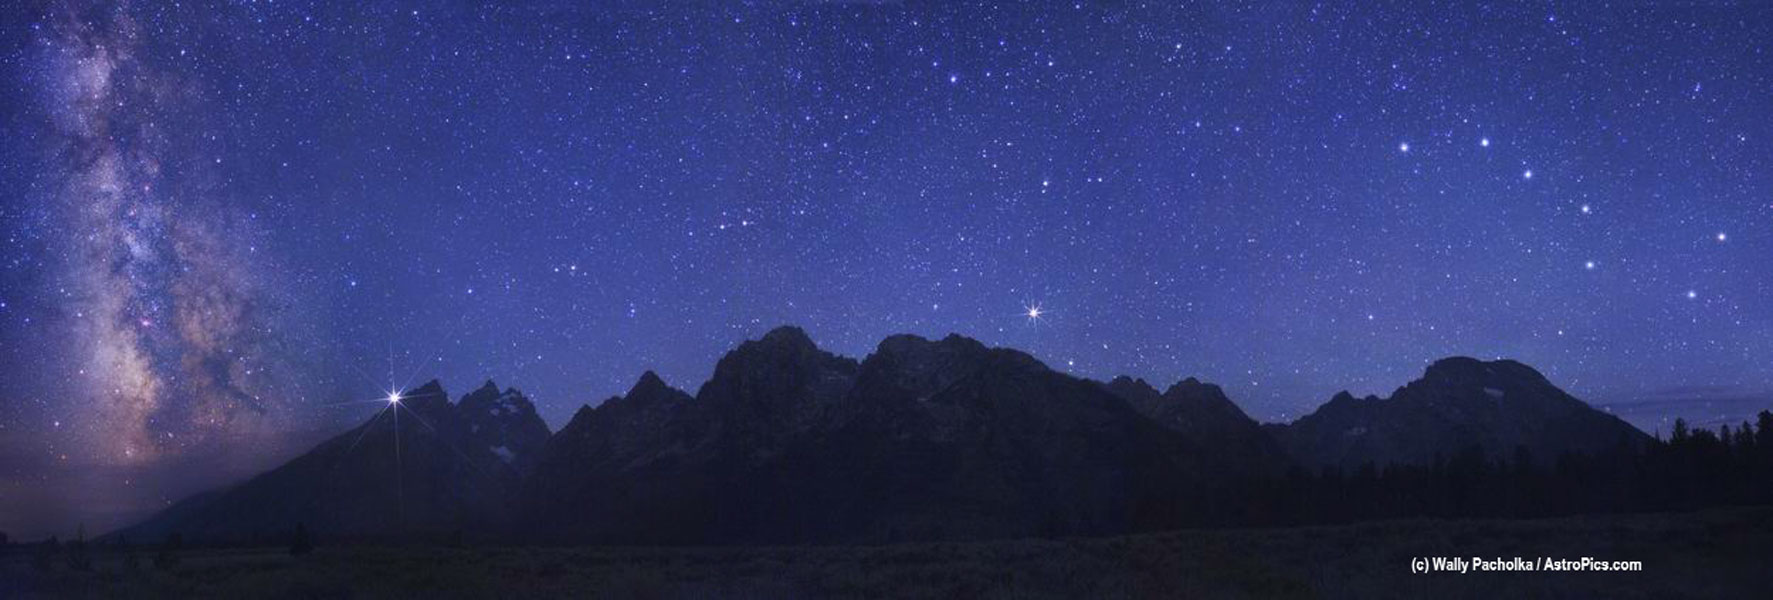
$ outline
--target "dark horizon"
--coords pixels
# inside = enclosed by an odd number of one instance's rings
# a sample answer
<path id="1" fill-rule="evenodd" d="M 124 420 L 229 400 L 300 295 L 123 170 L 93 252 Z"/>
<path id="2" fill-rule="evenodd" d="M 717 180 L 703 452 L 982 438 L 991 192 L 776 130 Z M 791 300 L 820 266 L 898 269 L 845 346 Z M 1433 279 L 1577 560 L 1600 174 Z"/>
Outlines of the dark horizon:
<path id="1" fill-rule="evenodd" d="M 131 525 L 177 501 L 197 493 L 219 489 L 242 482 L 311 449 L 314 444 L 374 421 L 373 415 L 380 412 L 381 406 L 370 406 L 363 409 L 367 414 L 362 419 L 331 429 L 318 429 L 280 437 L 289 444 L 279 450 L 260 452 L 260 462 L 234 463 L 211 456 L 204 462 L 187 461 L 176 466 L 177 471 L 190 471 L 194 465 L 207 465 L 196 470 L 214 469 L 227 475 L 219 478 L 210 473 L 184 478 L 183 483 L 168 485 L 169 489 L 183 489 L 182 493 L 162 494 L 160 501 L 145 507 L 125 507 L 109 513 L 87 513 L 83 516 L 67 509 L 66 501 L 73 499 L 65 496 L 56 501 L 25 495 L 26 505 L 33 507 L 58 507 L 51 513 L 66 515 L 60 519 L 45 519 L 30 509 L 11 514 L 13 523 L 0 523 L 0 531 L 7 531 L 17 540 L 39 539 L 53 535 L 69 537 L 74 529 L 84 525 L 92 535 L 113 533 L 116 529 Z M 442 384 L 452 404 L 485 383 L 496 383 L 499 388 L 522 390 L 522 386 L 493 380 L 455 387 L 437 378 L 417 377 L 412 385 L 406 386 L 407 391 L 426 382 Z M 1737 418 L 1726 418 L 1710 422 L 1689 418 L 1685 421 L 1692 427 L 1714 428 L 1720 424 L 1734 426 L 1742 422 L 1753 422 L 1756 412 L 1767 409 L 1769 404 L 1755 404 L 1756 398 L 1741 398 L 1744 412 Z M 1128 375 L 1134 379 L 1142 379 L 1161 390 L 1192 376 L 1166 380 L 1147 379 Z M 99 477 L 141 477 L 125 467 L 113 467 L 110 473 L 100 472 Z M 1666 438 L 1666 432 L 1660 427 L 1650 429 L 1632 421 L 1632 426 L 1659 439 Z M 666 379 L 665 383 L 693 393 L 708 384 L 707 379 L 696 385 L 679 385 Z M 1590 402 L 1595 408 L 1631 422 L 1629 414 L 1616 414 L 1612 407 Z M 619 398 L 621 394 L 617 393 L 603 399 L 587 402 L 581 406 L 595 407 L 612 398 Z M 1407 381 L 1401 381 L 1389 391 L 1372 395 L 1385 398 Z M 558 432 L 565 423 L 547 423 L 550 432 Z M 1082 378 L 1090 381 L 1107 384 L 1112 378 Z M 1284 424 L 1292 421 L 1273 421 L 1257 418 L 1259 422 Z M 786 327 L 798 330 L 798 326 L 782 325 L 769 329 L 774 330 Z M 1237 397 L 1231 396 L 1229 400 L 1243 408 Z M 763 336 L 757 335 L 740 341 L 755 341 Z M 1356 398 L 1370 395 L 1355 393 Z M 1506 357 L 1496 357 L 1492 360 L 1506 360 Z M 957 332 L 948 335 L 965 337 Z M 938 336 L 930 339 L 941 339 L 949 336 Z M 1421 376 L 1419 371 L 1411 380 Z M 1208 379 L 1203 383 L 1216 384 Z M 865 358 L 869 353 L 854 358 Z M 32 524 L 21 527 L 20 523 Z M 43 490 L 53 494 L 54 490 Z"/>

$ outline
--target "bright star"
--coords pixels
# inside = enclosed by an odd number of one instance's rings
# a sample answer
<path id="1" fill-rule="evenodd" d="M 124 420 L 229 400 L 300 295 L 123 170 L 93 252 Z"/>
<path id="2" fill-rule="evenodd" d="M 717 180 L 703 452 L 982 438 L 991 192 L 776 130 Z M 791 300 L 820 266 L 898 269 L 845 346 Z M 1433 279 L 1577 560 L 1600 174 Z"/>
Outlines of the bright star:
<path id="1" fill-rule="evenodd" d="M 1406 153 L 1410 151 L 1410 146 L 1407 142 L 1403 142 L 1399 144 L 1398 148 L 1400 152 L 1404 152 Z"/>
<path id="2" fill-rule="evenodd" d="M 1480 140 L 1480 147 L 1490 147 L 1490 138 L 1485 137 Z"/>
<path id="3" fill-rule="evenodd" d="M 387 397 L 387 401 L 391 404 L 395 404 L 399 402 L 402 398 L 398 391 L 391 391 Z"/>
<path id="4" fill-rule="evenodd" d="M 1532 179 L 1534 175 L 1533 170 L 1525 170 L 1522 175 L 1523 179 Z"/>
<path id="5" fill-rule="evenodd" d="M 1686 291 L 1686 297 L 1689 299 L 1696 299 L 1697 295 L 1696 291 L 1692 290 Z"/>
<path id="6" fill-rule="evenodd" d="M 1579 211 L 1583 214 L 1590 214 L 1592 211 L 1592 207 L 1587 204 L 1582 204 Z"/>
<path id="7" fill-rule="evenodd" d="M 1585 269 L 1592 270 L 1596 268 L 1596 264 L 1593 260 L 1585 262 Z"/>
<path id="8" fill-rule="evenodd" d="M 1723 242 L 1727 240 L 1727 236 L 1724 232 L 1720 232 L 1715 235 L 1717 242 Z"/>

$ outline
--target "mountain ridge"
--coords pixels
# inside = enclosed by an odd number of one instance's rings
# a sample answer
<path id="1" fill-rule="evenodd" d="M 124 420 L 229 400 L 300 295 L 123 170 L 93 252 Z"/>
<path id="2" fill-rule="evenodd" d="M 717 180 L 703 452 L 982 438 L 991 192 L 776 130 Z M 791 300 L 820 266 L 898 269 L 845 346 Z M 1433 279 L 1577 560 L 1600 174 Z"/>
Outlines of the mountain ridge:
<path id="1" fill-rule="evenodd" d="M 418 417 L 402 423 L 378 416 L 251 480 L 191 498 L 119 533 L 140 538 L 178 531 L 197 538 L 238 539 L 302 522 L 319 534 L 382 537 L 469 531 L 480 537 L 625 544 L 832 543 L 1100 534 L 1238 522 L 1240 494 L 1295 468 L 1383 463 L 1423 464 L 1475 444 L 1494 456 L 1522 447 L 1544 457 L 1641 442 L 1649 436 L 1559 390 L 1537 371 L 1517 361 L 1445 357 L 1385 399 L 1340 394 L 1293 423 L 1264 425 L 1251 418 L 1217 386 L 1188 376 L 1163 389 L 1124 375 L 1103 383 L 1059 372 L 1019 349 L 991 347 L 956 333 L 937 340 L 906 334 L 888 336 L 860 361 L 821 350 L 799 327 L 783 326 L 733 347 L 693 395 L 646 370 L 626 393 L 579 409 L 559 431 L 550 433 L 522 392 L 488 382 L 452 404 L 437 381 L 414 390 L 389 410 Z M 387 470 L 394 470 L 427 500 L 401 514 L 397 526 L 361 516 L 385 511 Z M 426 452 L 413 466 L 378 458 L 351 458 L 360 444 L 384 447 L 393 433 Z M 255 518 L 241 506 L 272 506 Z"/>
<path id="2" fill-rule="evenodd" d="M 1425 464 L 1475 447 L 1492 458 L 1522 452 L 1548 460 L 1567 452 L 1594 454 L 1619 446 L 1640 447 L 1652 438 L 1619 418 L 1596 409 L 1556 387 L 1538 371 L 1518 361 L 1503 359 L 1488 361 L 1456 355 L 1434 361 L 1424 369 L 1423 376 L 1399 387 L 1388 397 L 1369 395 L 1358 399 L 1344 390 L 1310 413 L 1290 423 L 1266 427 L 1296 460 L 1308 465 L 1352 468 L 1367 464 Z"/>

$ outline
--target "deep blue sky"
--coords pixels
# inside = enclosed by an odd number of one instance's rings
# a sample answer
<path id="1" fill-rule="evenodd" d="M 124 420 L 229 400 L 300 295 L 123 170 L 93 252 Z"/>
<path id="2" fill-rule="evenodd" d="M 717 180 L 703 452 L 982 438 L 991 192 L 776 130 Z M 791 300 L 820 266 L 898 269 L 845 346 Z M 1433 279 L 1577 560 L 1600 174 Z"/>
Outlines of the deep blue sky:
<path id="1" fill-rule="evenodd" d="M 283 458 L 374 409 L 341 403 L 434 376 L 460 394 L 489 378 L 524 389 L 556 428 L 580 405 L 622 392 L 646 368 L 693 392 L 726 349 L 781 323 L 801 324 L 825 348 L 860 358 L 889 333 L 962 334 L 1023 350 L 1085 377 L 1140 376 L 1162 385 L 1191 375 L 1219 383 L 1255 418 L 1289 421 L 1341 390 L 1385 394 L 1446 354 L 1519 358 L 1573 393 L 1653 431 L 1680 414 L 1699 422 L 1742 419 L 1773 401 L 1773 7 L 1757 3 L 1635 8 L 1580 2 L 1510 7 L 1274 4 L 1243 8 L 1051 4 L 1003 9 L 938 5 L 772 4 L 705 9 L 643 5 L 465 8 L 406 3 L 190 3 L 183 7 L 38 5 L 6 10 L 0 58 L 6 85 L 0 111 L 0 508 L 17 532 L 110 522 Z"/>

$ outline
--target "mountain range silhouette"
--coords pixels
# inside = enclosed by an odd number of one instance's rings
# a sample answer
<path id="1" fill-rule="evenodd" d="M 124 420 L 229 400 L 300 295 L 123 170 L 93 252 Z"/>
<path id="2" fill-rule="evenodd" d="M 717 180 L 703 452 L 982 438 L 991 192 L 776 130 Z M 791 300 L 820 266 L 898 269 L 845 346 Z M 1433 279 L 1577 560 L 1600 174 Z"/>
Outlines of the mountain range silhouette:
<path id="1" fill-rule="evenodd" d="M 405 394 L 398 406 L 249 481 L 192 497 L 114 535 L 137 539 L 183 538 L 221 543 L 267 539 L 301 526 L 326 539 L 481 539 L 546 543 L 657 544 L 877 543 L 889 541 L 1093 535 L 1246 523 L 1279 492 L 1278 482 L 1320 469 L 1433 464 L 1473 451 L 1490 459 L 1591 455 L 1639 449 L 1654 440 L 1625 422 L 1571 397 L 1529 366 L 1509 360 L 1442 359 L 1387 398 L 1356 398 L 1344 392 L 1294 423 L 1259 425 L 1214 385 L 1188 378 L 1160 390 L 1143 380 L 1120 377 L 1105 383 L 1062 374 L 1021 351 L 992 347 L 956 334 L 936 341 L 912 335 L 892 335 L 861 361 L 824 352 L 797 327 L 781 327 L 729 351 L 695 395 L 671 386 L 649 371 L 625 394 L 580 409 L 560 431 L 551 433 L 522 393 L 488 383 L 453 403 L 435 380 Z"/>

